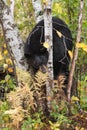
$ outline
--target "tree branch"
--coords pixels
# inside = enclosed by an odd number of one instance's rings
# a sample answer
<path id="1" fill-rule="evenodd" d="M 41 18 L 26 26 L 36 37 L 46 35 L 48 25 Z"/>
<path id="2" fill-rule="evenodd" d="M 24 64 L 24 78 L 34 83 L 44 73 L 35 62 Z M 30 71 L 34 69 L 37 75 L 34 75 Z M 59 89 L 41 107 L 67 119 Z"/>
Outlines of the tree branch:
<path id="1" fill-rule="evenodd" d="M 80 0 L 80 7 L 79 12 L 78 25 L 78 30 L 77 34 L 76 43 L 74 51 L 73 58 L 71 64 L 70 71 L 69 80 L 67 88 L 67 95 L 68 101 L 70 101 L 71 93 L 71 89 L 73 80 L 74 70 L 75 72 L 75 67 L 78 56 L 78 49 L 77 45 L 80 41 L 81 37 L 81 33 L 82 23 L 82 17 L 83 13 L 82 15 L 83 11 L 84 0 Z"/>

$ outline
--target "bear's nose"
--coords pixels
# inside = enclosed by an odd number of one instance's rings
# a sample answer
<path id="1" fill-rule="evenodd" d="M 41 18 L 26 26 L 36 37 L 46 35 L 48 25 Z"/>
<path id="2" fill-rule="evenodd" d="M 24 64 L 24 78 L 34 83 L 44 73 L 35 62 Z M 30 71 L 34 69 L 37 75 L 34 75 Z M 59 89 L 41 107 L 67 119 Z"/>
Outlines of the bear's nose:
<path id="1" fill-rule="evenodd" d="M 40 67 L 40 71 L 43 73 L 46 73 L 47 71 L 47 67 L 45 65 L 41 65 Z"/>
<path id="2" fill-rule="evenodd" d="M 33 67 L 37 69 L 39 69 L 39 63 L 34 61 L 33 63 Z"/>

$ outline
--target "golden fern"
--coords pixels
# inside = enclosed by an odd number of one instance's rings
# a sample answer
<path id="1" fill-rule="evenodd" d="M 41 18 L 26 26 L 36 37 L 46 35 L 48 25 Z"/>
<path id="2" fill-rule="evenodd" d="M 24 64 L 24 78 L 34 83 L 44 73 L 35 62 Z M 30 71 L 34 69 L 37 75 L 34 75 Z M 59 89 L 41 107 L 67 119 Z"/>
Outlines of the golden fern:
<path id="1" fill-rule="evenodd" d="M 47 73 L 43 73 L 39 70 L 36 74 L 33 80 L 32 88 L 33 90 L 35 104 L 37 104 L 36 109 L 36 111 L 41 110 L 43 110 L 44 112 L 45 107 L 44 109 L 45 105 L 43 104 L 46 104 L 46 82 L 48 78 L 48 74 Z"/>
<path id="2" fill-rule="evenodd" d="M 28 109 L 30 107 L 34 109 L 34 102 L 32 101 L 34 101 L 33 97 L 33 93 L 28 86 L 24 86 L 23 88 L 20 87 L 16 88 L 16 91 L 13 91 L 8 94 L 7 95 L 7 100 L 9 103 L 10 105 L 11 103 L 11 108 L 16 108 L 21 106 L 23 109 Z"/>
<path id="3" fill-rule="evenodd" d="M 38 87 L 45 85 L 46 83 L 47 77 L 48 79 L 48 74 L 47 73 L 43 73 L 40 71 L 38 71 L 35 76 L 34 79 L 36 83 L 36 85 L 40 86 Z"/>

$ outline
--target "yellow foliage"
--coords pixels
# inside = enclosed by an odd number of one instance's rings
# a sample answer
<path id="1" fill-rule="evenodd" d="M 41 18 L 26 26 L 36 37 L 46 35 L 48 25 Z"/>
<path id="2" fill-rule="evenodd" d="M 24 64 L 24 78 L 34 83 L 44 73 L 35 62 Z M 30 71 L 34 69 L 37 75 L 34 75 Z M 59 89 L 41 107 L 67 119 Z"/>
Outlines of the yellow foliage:
<path id="1" fill-rule="evenodd" d="M 12 60 L 9 58 L 7 58 L 6 61 L 6 63 L 12 65 Z"/>
<path id="2" fill-rule="evenodd" d="M 0 53 L 0 60 L 3 60 L 3 58 L 1 54 L 1 51 Z"/>
<path id="3" fill-rule="evenodd" d="M 59 122 L 54 123 L 53 124 L 50 120 L 49 123 L 51 127 L 52 130 L 60 130 L 59 126 L 60 126 Z"/>
<path id="4" fill-rule="evenodd" d="M 6 69 L 8 68 L 8 64 L 3 64 L 3 68 Z"/>
<path id="5" fill-rule="evenodd" d="M 4 55 L 7 55 L 8 53 L 8 51 L 6 50 L 4 50 Z"/>
<path id="6" fill-rule="evenodd" d="M 6 48 L 6 44 L 4 42 L 3 47 Z"/>
<path id="7" fill-rule="evenodd" d="M 8 72 L 13 73 L 14 70 L 11 66 L 9 69 L 8 67 Z"/>
<path id="8" fill-rule="evenodd" d="M 77 126 L 76 125 L 75 130 L 79 130 L 81 129 Z"/>
<path id="9" fill-rule="evenodd" d="M 72 98 L 72 101 L 79 101 L 79 98 L 75 96 L 72 96 L 71 100 Z"/>
<path id="10" fill-rule="evenodd" d="M 72 59 L 73 55 L 72 51 L 68 50 L 68 53 L 71 59 Z"/>
<path id="11" fill-rule="evenodd" d="M 76 125 L 75 130 L 85 130 L 85 128 L 81 127 L 83 128 L 81 128 L 77 126 Z"/>
<path id="12" fill-rule="evenodd" d="M 48 1 L 47 0 L 43 0 L 43 4 L 48 5 Z"/>
<path id="13" fill-rule="evenodd" d="M 55 3 L 53 9 L 54 12 L 59 13 L 61 14 L 62 12 L 62 7 L 59 3 Z"/>
<path id="14" fill-rule="evenodd" d="M 86 53 L 87 51 L 87 45 L 83 43 L 77 43 L 76 46 L 77 47 L 83 49 Z"/>
<path id="15" fill-rule="evenodd" d="M 43 46 L 48 49 L 50 47 L 49 44 L 50 43 L 45 42 L 44 41 Z"/>
<path id="16" fill-rule="evenodd" d="M 60 38 L 62 37 L 62 33 L 56 30 L 57 33 Z"/>
<path id="17" fill-rule="evenodd" d="M 79 130 L 85 130 L 83 127 Z"/>

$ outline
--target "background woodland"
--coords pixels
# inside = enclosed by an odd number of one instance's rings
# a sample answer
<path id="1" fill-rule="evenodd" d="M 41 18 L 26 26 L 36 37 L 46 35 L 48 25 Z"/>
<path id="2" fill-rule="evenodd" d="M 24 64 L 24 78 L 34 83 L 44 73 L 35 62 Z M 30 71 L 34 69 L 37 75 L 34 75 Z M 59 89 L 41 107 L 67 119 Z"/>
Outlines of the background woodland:
<path id="1" fill-rule="evenodd" d="M 42 86 L 43 86 L 47 77 L 47 75 L 40 72 L 39 71 L 34 79 L 33 78 L 28 72 L 27 72 L 19 68 L 18 66 L 16 69 L 13 60 L 14 60 L 9 51 L 8 47 L 7 47 L 4 33 L 3 28 L 0 24 L 0 130 L 87 130 L 87 0 L 84 0 L 83 17 L 82 23 L 81 42 L 78 46 L 78 58 L 76 62 L 76 66 L 74 74 L 75 86 L 73 89 L 73 94 L 71 98 L 71 103 L 69 104 L 61 88 L 62 88 L 64 77 L 59 77 L 60 84 L 58 89 L 56 85 L 52 92 L 53 96 L 53 100 L 51 97 L 47 97 L 47 101 L 52 101 L 52 111 L 50 117 L 44 116 L 43 111 L 44 99 L 41 98 L 45 96 L 43 92 L 44 91 Z M 33 4 L 33 0 L 15 0 L 13 12 L 14 12 L 14 19 L 22 40 L 24 44 L 25 42 L 27 37 L 32 30 L 36 23 L 35 12 Z M 78 0 L 53 0 L 52 9 L 52 16 L 56 16 L 62 19 L 66 22 L 72 33 L 74 46 L 76 42 L 78 23 L 79 7 L 80 1 Z M 11 1 L 7 0 L 7 2 L 8 8 L 11 4 Z M 41 0 L 42 7 L 43 9 L 43 4 L 46 0 Z M 0 23 L 1 23 L 1 11 L 0 9 Z M 70 55 L 72 59 L 73 53 L 73 52 L 72 51 Z"/>

